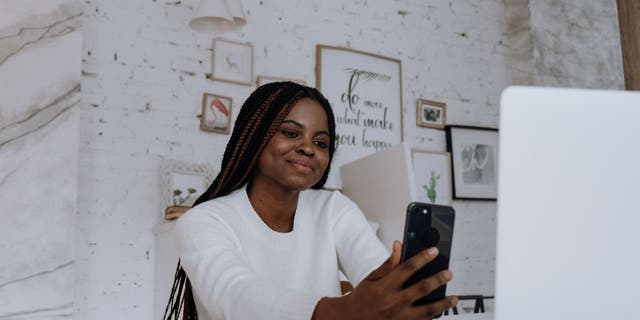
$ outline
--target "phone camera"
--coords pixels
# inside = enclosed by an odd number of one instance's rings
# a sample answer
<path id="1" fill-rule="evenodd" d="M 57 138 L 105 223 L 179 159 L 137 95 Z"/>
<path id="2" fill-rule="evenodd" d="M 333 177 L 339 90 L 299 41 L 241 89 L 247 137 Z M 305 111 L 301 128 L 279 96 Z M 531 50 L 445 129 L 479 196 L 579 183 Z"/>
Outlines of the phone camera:
<path id="1" fill-rule="evenodd" d="M 415 214 L 419 214 L 426 215 L 430 213 L 430 208 L 426 207 L 416 207 L 411 211 Z"/>

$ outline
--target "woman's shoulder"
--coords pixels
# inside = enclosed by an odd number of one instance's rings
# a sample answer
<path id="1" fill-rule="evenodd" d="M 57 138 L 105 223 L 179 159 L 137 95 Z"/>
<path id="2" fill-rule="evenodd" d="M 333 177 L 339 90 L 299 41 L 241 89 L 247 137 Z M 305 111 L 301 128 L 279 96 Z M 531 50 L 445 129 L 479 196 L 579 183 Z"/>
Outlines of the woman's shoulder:
<path id="1" fill-rule="evenodd" d="M 223 222 L 228 219 L 228 217 L 235 215 L 238 207 L 237 203 L 241 190 L 236 190 L 228 195 L 205 201 L 190 209 L 178 219 L 177 225 L 188 226 L 202 224 L 208 224 L 216 221 L 219 222 Z"/>

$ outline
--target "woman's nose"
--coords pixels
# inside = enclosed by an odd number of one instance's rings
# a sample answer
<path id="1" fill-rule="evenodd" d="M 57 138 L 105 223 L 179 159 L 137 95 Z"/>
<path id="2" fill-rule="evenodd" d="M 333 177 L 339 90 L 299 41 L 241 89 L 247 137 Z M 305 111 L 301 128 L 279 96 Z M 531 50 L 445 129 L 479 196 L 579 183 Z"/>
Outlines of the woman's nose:
<path id="1" fill-rule="evenodd" d="M 313 145 L 313 141 L 307 141 L 308 139 L 303 138 L 298 145 L 296 151 L 301 154 L 308 156 L 312 156 L 314 154 Z"/>

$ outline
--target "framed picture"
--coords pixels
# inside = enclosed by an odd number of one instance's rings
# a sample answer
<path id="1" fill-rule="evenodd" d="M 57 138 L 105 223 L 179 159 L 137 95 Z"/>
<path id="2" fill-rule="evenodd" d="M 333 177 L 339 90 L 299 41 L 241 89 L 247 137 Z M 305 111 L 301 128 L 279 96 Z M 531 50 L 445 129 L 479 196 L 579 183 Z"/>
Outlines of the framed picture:
<path id="1" fill-rule="evenodd" d="M 306 83 L 304 80 L 279 77 L 266 76 L 258 75 L 257 78 L 256 85 L 259 86 L 269 83 L 273 82 L 288 81 L 294 82 L 302 85 L 306 85 Z"/>
<path id="2" fill-rule="evenodd" d="M 175 219 L 191 207 L 195 201 L 209 186 L 215 177 L 213 168 L 207 164 L 190 163 L 173 160 L 163 160 L 160 165 L 161 175 L 161 186 L 162 204 L 165 209 L 165 219 L 170 220 Z"/>
<path id="3" fill-rule="evenodd" d="M 316 86 L 325 96 L 333 106 L 336 123 L 337 149 L 332 166 L 338 168 L 343 165 L 391 146 L 402 142 L 402 86 L 401 61 L 393 58 L 351 49 L 321 45 L 316 46 Z M 341 188 L 340 170 L 332 170 L 325 185 L 329 188 Z"/>
<path id="4" fill-rule="evenodd" d="M 445 127 L 447 144 L 447 149 L 451 154 L 452 159 L 453 193 L 453 199 L 486 200 L 496 200 L 497 196 L 498 143 L 498 129 L 466 126 L 457 126 L 451 125 Z"/>
<path id="5" fill-rule="evenodd" d="M 220 39 L 213 39 L 212 55 L 212 71 L 211 79 L 220 81 L 248 85 L 252 85 L 253 73 L 253 48 L 252 44 L 236 42 Z"/>
<path id="6" fill-rule="evenodd" d="M 225 134 L 229 134 L 231 122 L 231 118 L 232 98 L 208 93 L 204 93 L 202 99 L 202 112 L 200 118 L 200 129 L 204 131 Z"/>
<path id="7" fill-rule="evenodd" d="M 441 129 L 445 128 L 446 120 L 446 104 L 441 102 L 423 99 L 418 99 L 417 104 L 417 125 L 421 127 L 425 127 Z"/>
<path id="8" fill-rule="evenodd" d="M 411 150 L 416 188 L 417 200 L 421 202 L 444 205 L 451 205 L 451 158 L 449 152 L 436 152 L 417 150 Z"/>

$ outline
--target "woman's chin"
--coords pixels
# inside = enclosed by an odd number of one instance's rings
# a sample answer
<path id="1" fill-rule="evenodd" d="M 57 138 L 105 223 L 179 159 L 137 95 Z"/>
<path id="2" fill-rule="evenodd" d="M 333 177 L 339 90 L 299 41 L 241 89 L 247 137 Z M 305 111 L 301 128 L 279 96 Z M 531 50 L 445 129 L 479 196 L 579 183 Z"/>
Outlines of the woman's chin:
<path id="1" fill-rule="evenodd" d="M 301 191 L 309 189 L 316 184 L 319 180 L 299 179 L 294 179 L 287 184 L 287 187 L 292 190 Z"/>

